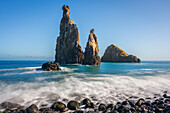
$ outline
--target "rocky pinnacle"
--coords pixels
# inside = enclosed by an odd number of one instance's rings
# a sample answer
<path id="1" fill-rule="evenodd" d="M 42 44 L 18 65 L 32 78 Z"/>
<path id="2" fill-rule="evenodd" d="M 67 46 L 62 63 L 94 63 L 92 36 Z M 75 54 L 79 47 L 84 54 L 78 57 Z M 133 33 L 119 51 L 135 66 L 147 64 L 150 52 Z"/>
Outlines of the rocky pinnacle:
<path id="1" fill-rule="evenodd" d="M 84 54 L 82 50 L 80 45 L 79 34 L 78 27 L 77 29 L 76 25 L 73 20 L 71 20 L 69 16 L 70 12 L 70 10 L 69 6 L 65 5 L 62 8 L 63 12 L 63 16 L 60 23 L 60 34 L 57 39 L 56 49 L 55 62 L 57 62 L 61 64 L 76 64 L 81 63 L 83 62 Z"/>

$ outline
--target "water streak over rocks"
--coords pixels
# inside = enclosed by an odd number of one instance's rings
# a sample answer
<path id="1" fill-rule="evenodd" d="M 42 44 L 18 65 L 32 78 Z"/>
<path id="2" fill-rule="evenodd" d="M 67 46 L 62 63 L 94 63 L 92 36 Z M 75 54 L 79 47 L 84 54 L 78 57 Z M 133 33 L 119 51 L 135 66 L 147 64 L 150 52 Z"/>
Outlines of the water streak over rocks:
<path id="1" fill-rule="evenodd" d="M 5 113 L 56 113 L 60 112 L 83 113 L 91 113 L 89 112 L 96 113 L 100 113 L 98 112 L 105 113 L 169 113 L 170 111 L 170 103 L 167 103 L 169 102 L 164 100 L 169 99 L 168 96 L 159 96 L 161 97 L 153 98 L 141 98 L 137 100 L 131 100 L 127 99 L 123 101 L 119 102 L 115 103 L 117 104 L 109 103 L 111 104 L 99 103 L 95 103 L 90 100 L 91 99 L 86 98 L 81 101 L 81 103 L 77 102 L 79 101 L 72 100 L 68 102 L 67 106 L 62 102 L 57 102 L 53 103 L 51 107 L 47 107 L 39 108 L 34 104 L 31 105 L 27 108 L 26 108 L 22 106 L 14 108 L 7 108 L 2 112 Z M 93 106 L 88 106 L 91 104 Z M 165 95 L 167 95 L 166 93 Z M 0 112 L 1 113 L 1 110 Z"/>

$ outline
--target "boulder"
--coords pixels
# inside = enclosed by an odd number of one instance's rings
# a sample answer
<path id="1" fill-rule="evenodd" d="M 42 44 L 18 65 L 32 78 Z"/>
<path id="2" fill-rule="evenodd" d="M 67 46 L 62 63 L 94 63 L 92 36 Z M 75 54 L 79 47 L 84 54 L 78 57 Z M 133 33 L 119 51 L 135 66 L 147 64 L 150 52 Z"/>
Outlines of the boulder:
<path id="1" fill-rule="evenodd" d="M 94 32 L 94 30 L 93 28 L 90 32 L 89 38 L 86 46 L 84 56 L 84 60 L 83 64 L 88 65 L 94 65 L 99 66 L 101 62 L 101 60 L 98 54 L 99 52 L 98 40 Z"/>
<path id="2" fill-rule="evenodd" d="M 33 104 L 27 108 L 26 108 L 25 112 L 26 110 L 26 113 L 39 113 L 38 107 L 34 104 Z"/>
<path id="3" fill-rule="evenodd" d="M 63 112 L 66 107 L 66 105 L 64 103 L 60 102 L 55 102 L 51 107 L 51 109 L 54 109 L 55 111 L 59 111 Z"/>
<path id="4" fill-rule="evenodd" d="M 106 105 L 104 104 L 100 104 L 98 108 L 100 110 L 98 111 L 102 111 L 106 110 Z"/>
<path id="5" fill-rule="evenodd" d="M 43 64 L 42 67 L 43 70 L 47 71 L 60 70 L 61 70 L 60 65 L 56 62 L 47 62 Z"/>
<path id="6" fill-rule="evenodd" d="M 82 49 L 81 49 L 79 37 L 79 32 L 77 27 L 73 20 L 71 20 L 69 16 L 70 12 L 70 10 L 69 6 L 65 5 L 62 7 L 63 11 L 63 16 L 60 23 L 60 34 L 58 38 L 57 37 L 56 52 L 55 57 L 55 61 L 61 64 L 76 64 L 80 63 L 81 64 L 83 62 L 84 54 Z"/>
<path id="7" fill-rule="evenodd" d="M 67 107 L 71 110 L 76 110 L 80 108 L 80 103 L 76 101 L 71 100 L 70 102 L 69 100 L 69 104 L 68 102 Z"/>
<path id="8" fill-rule="evenodd" d="M 124 51 L 120 48 L 114 44 L 111 44 L 111 45 L 106 48 L 108 49 L 106 49 L 104 54 L 101 59 L 102 62 L 141 62 L 141 60 L 135 56 L 131 55 L 129 55 Z"/>
<path id="9" fill-rule="evenodd" d="M 2 102 L 0 105 L 0 109 L 6 109 L 6 108 L 10 109 L 19 107 L 21 105 L 14 103 L 8 102 L 4 101 L 6 102 Z"/>

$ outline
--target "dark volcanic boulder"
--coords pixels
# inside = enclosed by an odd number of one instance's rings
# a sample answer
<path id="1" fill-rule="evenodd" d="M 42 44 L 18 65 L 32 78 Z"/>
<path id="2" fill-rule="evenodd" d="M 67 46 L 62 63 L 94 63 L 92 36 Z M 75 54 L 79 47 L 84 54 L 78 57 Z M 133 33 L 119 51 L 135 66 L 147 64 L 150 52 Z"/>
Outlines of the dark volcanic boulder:
<path id="1" fill-rule="evenodd" d="M 59 111 L 63 112 L 66 107 L 66 105 L 64 103 L 60 102 L 55 102 L 51 107 L 51 109 L 54 109 L 55 111 Z"/>
<path id="2" fill-rule="evenodd" d="M 112 44 L 108 47 L 106 48 L 108 49 L 106 49 L 104 54 L 101 59 L 102 62 L 141 62 L 141 60 L 135 56 L 131 55 L 128 55 L 127 53 L 117 46 L 113 44 Z"/>
<path id="3" fill-rule="evenodd" d="M 26 108 L 25 112 L 26 110 L 26 113 L 39 113 L 38 107 L 34 104 L 33 104 L 27 108 Z"/>
<path id="4" fill-rule="evenodd" d="M 77 29 L 76 25 L 73 20 L 71 20 L 69 16 L 70 12 L 70 10 L 69 6 L 65 5 L 62 7 L 63 11 L 63 17 L 60 23 L 60 34 L 58 38 L 57 39 L 56 50 L 55 61 L 61 64 L 73 64 L 82 63 L 84 56 L 84 54 L 82 50 L 80 45 L 79 34 L 78 27 Z"/>
<path id="5" fill-rule="evenodd" d="M 93 28 L 90 32 L 89 38 L 86 46 L 84 56 L 84 60 L 83 64 L 88 65 L 94 65 L 99 66 L 101 62 L 101 60 L 98 54 L 99 52 L 98 40 L 94 32 L 94 30 Z"/>
<path id="6" fill-rule="evenodd" d="M 76 101 L 72 101 L 74 100 L 70 101 L 69 102 L 67 105 L 67 107 L 71 110 L 76 110 L 80 108 L 80 103 Z"/>
<path id="7" fill-rule="evenodd" d="M 19 104 L 8 102 L 2 102 L 0 105 L 0 109 L 4 109 L 9 108 L 9 109 L 16 108 L 20 106 Z"/>
<path id="8" fill-rule="evenodd" d="M 60 65 L 56 62 L 46 62 L 48 63 L 44 63 L 42 66 L 42 69 L 46 71 L 59 70 L 61 70 Z"/>

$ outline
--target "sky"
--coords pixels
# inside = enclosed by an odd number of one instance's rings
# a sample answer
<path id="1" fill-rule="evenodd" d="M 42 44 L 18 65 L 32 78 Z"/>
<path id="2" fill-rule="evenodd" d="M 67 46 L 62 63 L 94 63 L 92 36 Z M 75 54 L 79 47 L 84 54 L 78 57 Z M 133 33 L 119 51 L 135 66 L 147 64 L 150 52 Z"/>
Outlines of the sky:
<path id="1" fill-rule="evenodd" d="M 55 52 L 56 40 L 59 35 L 59 27 L 62 16 L 62 6 L 67 4 L 70 8 L 70 17 L 76 24 L 79 30 L 80 40 L 81 46 L 84 51 L 88 38 L 91 29 L 95 29 L 95 33 L 98 39 L 99 45 L 99 55 L 102 56 L 106 48 L 111 44 L 115 44 L 129 54 L 135 55 L 143 60 L 170 60 L 170 0 L 0 0 L 0 60 L 54 60 Z"/>

